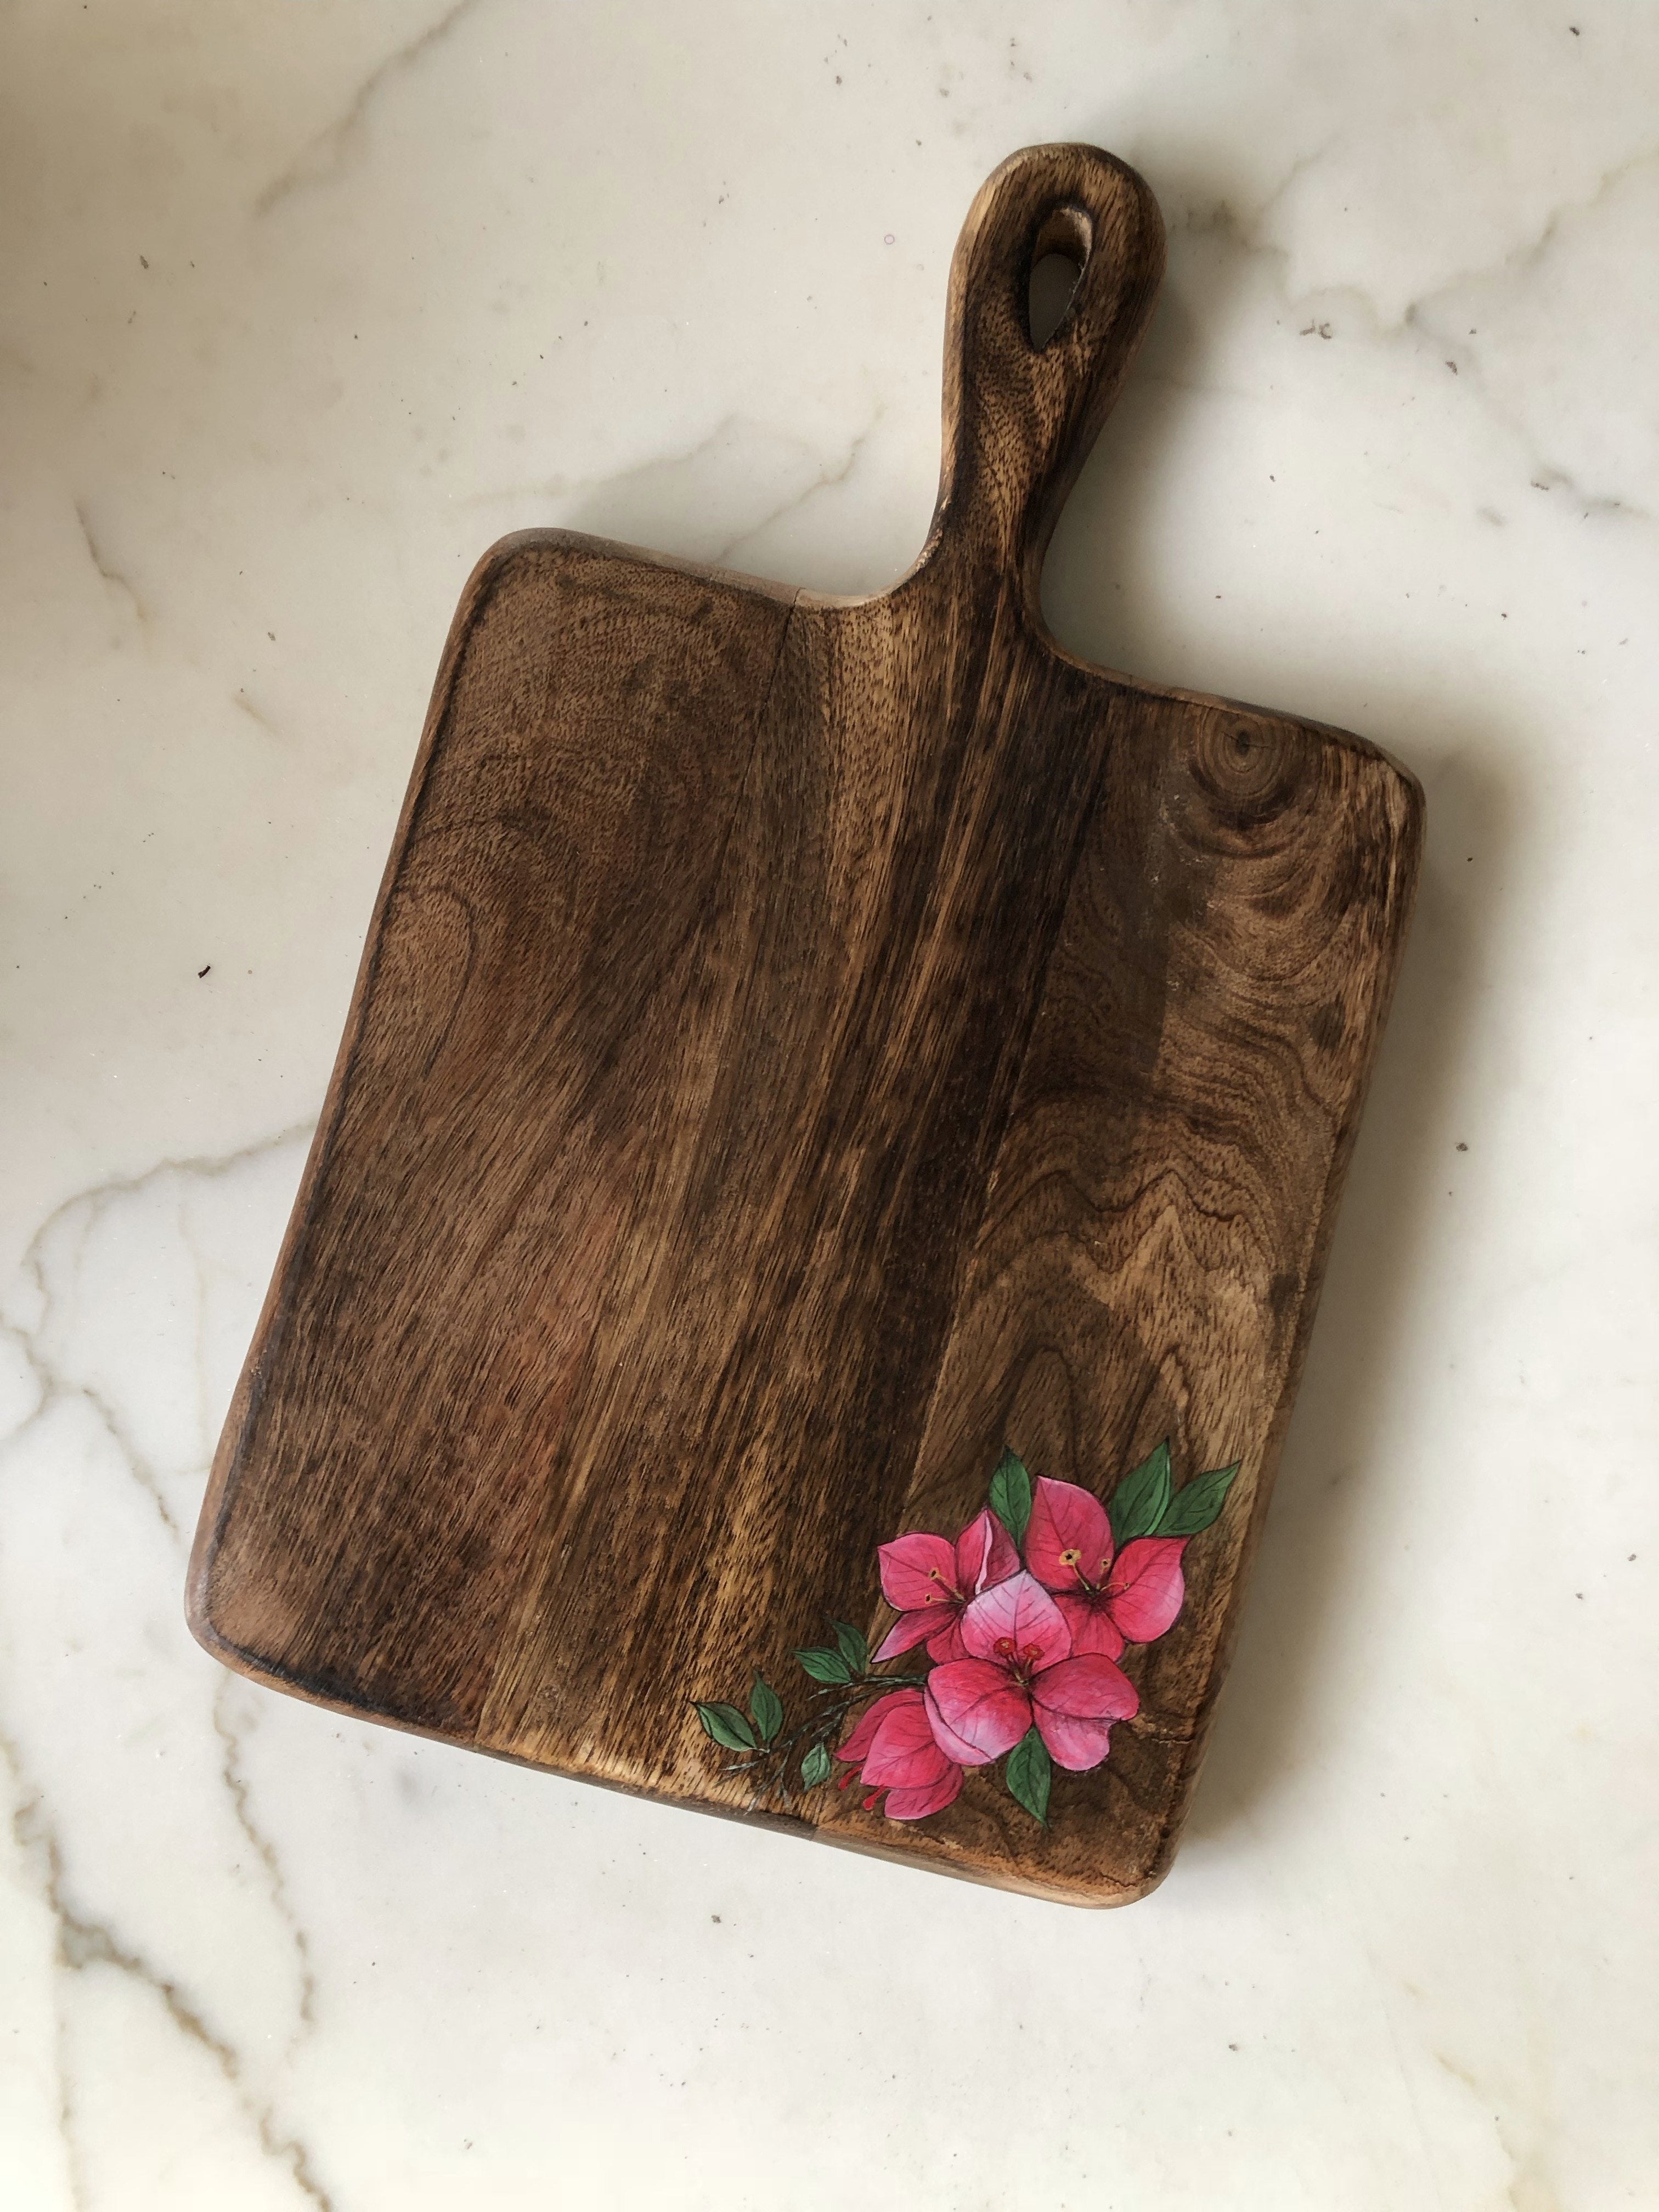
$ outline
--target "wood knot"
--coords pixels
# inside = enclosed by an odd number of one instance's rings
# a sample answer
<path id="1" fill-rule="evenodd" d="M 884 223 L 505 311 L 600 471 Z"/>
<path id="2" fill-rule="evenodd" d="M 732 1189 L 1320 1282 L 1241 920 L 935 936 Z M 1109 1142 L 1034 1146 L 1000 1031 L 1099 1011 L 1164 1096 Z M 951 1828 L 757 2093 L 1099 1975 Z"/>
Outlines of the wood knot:
<path id="1" fill-rule="evenodd" d="M 1237 830 L 1250 830 L 1274 817 L 1294 801 L 1302 781 L 1306 753 L 1295 732 L 1266 720 L 1247 721 L 1225 712 L 1206 715 L 1193 727 L 1188 766 L 1197 792 L 1220 826 Z"/>

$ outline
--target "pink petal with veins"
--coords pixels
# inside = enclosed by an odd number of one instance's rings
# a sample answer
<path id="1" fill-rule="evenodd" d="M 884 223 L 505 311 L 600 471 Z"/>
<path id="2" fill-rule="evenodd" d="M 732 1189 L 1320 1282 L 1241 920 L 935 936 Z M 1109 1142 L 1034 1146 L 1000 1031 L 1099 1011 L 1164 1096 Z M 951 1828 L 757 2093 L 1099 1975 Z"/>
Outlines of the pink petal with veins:
<path id="1" fill-rule="evenodd" d="M 1125 1639 L 1103 1601 L 1085 1593 L 1058 1593 L 1054 1599 L 1071 1634 L 1073 1656 L 1100 1655 L 1115 1661 L 1124 1649 Z"/>
<path id="2" fill-rule="evenodd" d="M 1102 1764 L 1109 1754 L 1111 1722 L 1056 1714 L 1040 1705 L 1036 1708 L 1036 1724 L 1056 1765 L 1071 1771 L 1086 1771 Z"/>
<path id="3" fill-rule="evenodd" d="M 959 1765 L 948 1762 L 939 1780 L 923 1787 L 895 1788 L 890 1791 L 883 1808 L 886 1818 L 896 1820 L 920 1820 L 945 1808 L 957 1798 L 962 1786 L 962 1769 Z"/>
<path id="4" fill-rule="evenodd" d="M 982 1753 L 974 1745 L 955 1733 L 945 1721 L 931 1695 L 925 1694 L 925 1707 L 935 1740 L 946 1756 L 963 1765 L 979 1766 L 988 1763 L 992 1755 Z"/>
<path id="5" fill-rule="evenodd" d="M 1069 1632 L 1054 1601 L 1031 1573 L 1022 1571 L 980 1594 L 963 1612 L 961 1626 L 963 1640 L 975 1659 L 1016 1662 L 1025 1668 L 1044 1668 L 1066 1658 L 1072 1650 Z"/>
<path id="6" fill-rule="evenodd" d="M 918 1610 L 901 1613 L 874 1654 L 874 1661 L 878 1663 L 911 1649 L 924 1639 L 933 1636 L 940 1625 L 937 1611 Z"/>
<path id="7" fill-rule="evenodd" d="M 906 1688 L 881 1698 L 866 1711 L 834 1755 L 840 1759 L 858 1763 L 865 1759 L 884 1719 L 896 1708 L 912 1705 L 921 1707 L 923 1694 L 918 1688 Z"/>
<path id="8" fill-rule="evenodd" d="M 1020 1740 L 1031 1725 L 1031 1699 L 1005 1669 L 983 1660 L 973 1659 L 936 1666 L 928 1678 L 926 1696 L 928 1718 L 938 1744 L 947 1755 L 964 1765 L 982 1765 L 999 1757 Z"/>
<path id="9" fill-rule="evenodd" d="M 880 1580 L 884 1596 L 896 1610 L 902 1612 L 921 1609 L 957 1595 L 955 1547 L 941 1536 L 919 1532 L 905 1535 L 879 1547 Z"/>
<path id="10" fill-rule="evenodd" d="M 1133 1717 L 1139 1706 L 1138 1692 L 1121 1670 L 1108 1657 L 1094 1655 L 1064 1661 L 1038 1675 L 1031 1692 L 1036 1723 L 1055 1763 L 1072 1771 L 1088 1771 L 1108 1756 L 1110 1727 L 1115 1721 Z"/>
<path id="11" fill-rule="evenodd" d="M 1015 1574 L 1021 1565 L 1018 1551 L 1000 1518 L 986 1508 L 963 1531 L 957 1540 L 955 1553 L 957 1591 L 969 1598 Z"/>
<path id="12" fill-rule="evenodd" d="M 1025 1537 L 1025 1559 L 1032 1574 L 1052 1590 L 1074 1589 L 1081 1579 L 1097 1583 L 1103 1581 L 1114 1553 L 1107 1509 L 1090 1492 L 1073 1484 L 1039 1478 L 1034 1487 L 1032 1510 Z"/>
<path id="13" fill-rule="evenodd" d="M 1177 1617 L 1185 1597 L 1182 1563 L 1186 1539 L 1148 1537 L 1131 1540 L 1118 1555 L 1105 1590 L 1111 1618 L 1129 1642 L 1147 1643 L 1164 1634 Z"/>
<path id="14" fill-rule="evenodd" d="M 929 1655 L 937 1662 L 959 1661 L 970 1656 L 961 1633 L 961 1607 L 953 1606 L 945 1620 L 936 1623 L 930 1615 L 930 1625 L 933 1632 L 929 1635 L 927 1646 Z"/>
<path id="15" fill-rule="evenodd" d="M 913 1692 L 899 1699 L 882 1701 L 889 1708 L 876 1731 L 872 1748 L 864 1763 L 861 1779 L 866 1785 L 908 1790 L 933 1788 L 946 1778 L 953 1763 L 940 1748 L 932 1732 L 921 1693 Z"/>

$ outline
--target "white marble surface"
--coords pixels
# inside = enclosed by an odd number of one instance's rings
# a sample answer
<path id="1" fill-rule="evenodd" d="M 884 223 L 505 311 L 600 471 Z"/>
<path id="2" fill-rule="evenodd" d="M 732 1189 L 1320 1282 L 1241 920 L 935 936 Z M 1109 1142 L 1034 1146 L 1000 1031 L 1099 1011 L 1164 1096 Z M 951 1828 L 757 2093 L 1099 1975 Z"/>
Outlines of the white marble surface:
<path id="1" fill-rule="evenodd" d="M 1191 2212 L 1594 2212 L 1656 2202 L 1653 1025 L 1659 375 L 1659 14 L 1623 0 L 1333 6 L 1313 0 L 868 0 L 862 5 L 393 0 L 17 0 L 0 15 L 0 714 L 5 728 L 0 1448 L 0 2192 L 8 2212 L 564 2206 Z M 942 280 L 954 231 L 981 174 L 1018 144 L 1060 136 L 1104 143 L 1144 168 L 1171 225 L 1171 272 L 1153 337 L 1055 541 L 1048 597 L 1065 641 L 1102 659 L 1348 724 L 1397 750 L 1428 787 L 1431 842 L 1418 921 L 1236 1665 L 1186 1849 L 1165 1888 L 1127 1913 L 1087 1917 L 569 1787 L 328 1717 L 224 1677 L 185 1634 L 179 1585 L 205 1465 L 291 1196 L 453 598 L 476 554 L 504 529 L 556 520 L 828 588 L 878 586 L 906 564 L 933 499 Z"/>

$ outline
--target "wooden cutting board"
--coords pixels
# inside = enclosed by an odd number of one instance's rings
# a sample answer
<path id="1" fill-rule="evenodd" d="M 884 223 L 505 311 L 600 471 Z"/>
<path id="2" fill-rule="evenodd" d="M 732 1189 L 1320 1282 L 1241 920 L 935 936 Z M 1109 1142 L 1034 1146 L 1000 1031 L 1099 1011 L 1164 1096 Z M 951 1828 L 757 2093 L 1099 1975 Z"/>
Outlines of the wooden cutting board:
<path id="1" fill-rule="evenodd" d="M 950 279 L 941 497 L 917 565 L 888 593 L 831 600 L 554 530 L 519 534 L 485 556 L 456 616 L 302 1188 L 214 1468 L 190 1575 L 191 1624 L 227 1664 L 319 1703 L 574 1776 L 1078 1903 L 1134 1899 L 1166 1870 L 1189 1796 L 1309 1329 L 1334 1202 L 1400 954 L 1421 842 L 1418 786 L 1373 745 L 1328 728 L 1097 671 L 1054 645 L 1037 603 L 1040 562 L 1059 507 L 1128 368 L 1162 273 L 1162 224 L 1145 183 L 1095 149 L 1055 145 L 1014 155 L 975 198 Z M 1082 266 L 1066 316 L 1040 348 L 1027 321 L 1031 267 L 1055 250 Z"/>

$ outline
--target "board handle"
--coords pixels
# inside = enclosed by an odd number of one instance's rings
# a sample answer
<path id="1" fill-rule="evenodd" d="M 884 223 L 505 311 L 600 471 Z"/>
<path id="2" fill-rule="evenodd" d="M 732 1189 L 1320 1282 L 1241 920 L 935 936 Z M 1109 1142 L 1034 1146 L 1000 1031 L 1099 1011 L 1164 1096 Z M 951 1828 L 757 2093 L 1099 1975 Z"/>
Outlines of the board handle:
<path id="1" fill-rule="evenodd" d="M 942 477 L 930 546 L 1017 576 L 1035 616 L 1042 561 L 1060 507 L 1118 392 L 1149 319 L 1164 264 L 1164 226 L 1150 188 L 1128 165 L 1087 144 L 1030 147 L 1009 157 L 988 179 L 974 200 L 953 256 L 947 309 Z M 1029 310 L 1031 270 L 1054 252 L 1079 264 L 1081 274 L 1058 325 L 1042 347 L 1032 343 Z"/>

